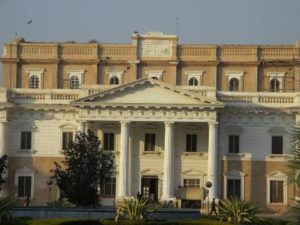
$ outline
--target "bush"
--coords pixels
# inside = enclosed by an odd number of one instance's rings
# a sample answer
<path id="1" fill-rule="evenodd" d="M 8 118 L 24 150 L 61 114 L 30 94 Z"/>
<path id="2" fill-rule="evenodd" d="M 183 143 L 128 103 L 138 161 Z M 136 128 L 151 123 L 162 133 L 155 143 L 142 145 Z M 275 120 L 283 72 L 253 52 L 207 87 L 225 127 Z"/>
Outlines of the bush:
<path id="1" fill-rule="evenodd" d="M 154 212 L 157 211 L 160 206 L 159 204 L 155 202 L 148 198 L 136 199 L 138 198 L 126 198 L 119 204 L 121 205 L 117 207 L 117 214 L 115 220 L 117 223 L 130 224 L 144 224 L 147 220 L 149 215 Z"/>
<path id="2" fill-rule="evenodd" d="M 260 212 L 250 201 L 244 202 L 236 197 L 232 197 L 232 198 L 220 201 L 219 210 L 221 221 L 226 221 L 230 223 L 235 225 L 248 224 L 255 224 L 259 223 L 263 220 L 256 215 Z"/>
<path id="3" fill-rule="evenodd" d="M 47 202 L 47 206 L 49 207 L 56 208 L 69 208 L 74 206 L 69 202 L 63 198 L 58 199 L 60 200 L 50 201 L 52 202 Z"/>
<path id="4" fill-rule="evenodd" d="M 13 217 L 12 218 L 11 211 L 14 206 L 15 206 L 16 200 L 12 198 L 9 196 L 5 196 L 0 198 L 0 224 L 4 223 L 5 222 L 12 221 Z"/>

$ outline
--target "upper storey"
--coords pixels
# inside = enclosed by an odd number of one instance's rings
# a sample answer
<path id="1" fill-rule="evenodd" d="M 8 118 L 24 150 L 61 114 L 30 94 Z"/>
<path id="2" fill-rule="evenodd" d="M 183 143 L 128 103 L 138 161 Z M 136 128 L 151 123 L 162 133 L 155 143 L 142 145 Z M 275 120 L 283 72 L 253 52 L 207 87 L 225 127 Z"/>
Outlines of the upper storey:
<path id="1" fill-rule="evenodd" d="M 131 35 L 131 44 L 104 44 L 95 42 L 87 43 L 75 43 L 71 42 L 65 43 L 31 43 L 19 38 L 5 44 L 3 56 L 1 60 L 3 64 L 3 83 L 6 88 L 62 89 L 76 89 L 84 86 L 103 85 L 112 85 L 128 83 L 144 77 L 151 77 L 173 85 L 188 86 L 205 86 L 212 87 L 219 91 L 250 92 L 264 91 L 287 92 L 295 92 L 300 90 L 300 41 L 293 45 L 182 45 L 178 45 L 178 39 L 176 35 L 165 35 L 159 32 L 149 32 L 143 35 L 135 33 Z"/>

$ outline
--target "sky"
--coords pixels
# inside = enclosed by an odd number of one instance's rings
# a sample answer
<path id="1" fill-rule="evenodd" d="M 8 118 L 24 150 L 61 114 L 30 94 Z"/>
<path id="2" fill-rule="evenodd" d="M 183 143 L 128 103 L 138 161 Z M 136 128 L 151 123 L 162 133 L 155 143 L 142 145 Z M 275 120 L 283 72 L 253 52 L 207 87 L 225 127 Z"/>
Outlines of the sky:
<path id="1" fill-rule="evenodd" d="M 300 39 L 300 0 L 18 0 L 0 0 L 0 54 L 2 55 L 4 43 L 12 39 L 17 35 L 24 37 L 26 41 L 57 42 L 71 41 L 84 42 L 95 39 L 102 43 L 129 43 L 131 34 L 136 31 L 142 34 L 148 31 L 159 31 L 169 34 L 179 34 L 179 43 L 186 44 L 196 43 L 201 44 L 293 44 Z M 2 69 L 0 65 L 0 80 L 2 80 Z M 31 19 L 33 23 L 27 24 Z"/>

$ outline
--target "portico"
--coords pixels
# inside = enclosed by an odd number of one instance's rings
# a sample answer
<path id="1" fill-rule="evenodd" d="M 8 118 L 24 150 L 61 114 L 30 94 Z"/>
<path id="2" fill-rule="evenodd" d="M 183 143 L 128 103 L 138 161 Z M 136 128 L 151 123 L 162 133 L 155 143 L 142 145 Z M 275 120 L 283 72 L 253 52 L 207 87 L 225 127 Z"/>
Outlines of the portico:
<path id="1" fill-rule="evenodd" d="M 93 95 L 80 99 L 72 103 L 75 106 L 80 108 L 79 119 L 81 122 L 81 130 L 91 129 L 96 132 L 100 130 L 103 134 L 106 129 L 115 129 L 119 134 L 119 138 L 113 138 L 118 141 L 118 146 L 115 151 L 115 162 L 117 166 L 117 185 L 116 198 L 131 196 L 135 196 L 137 191 L 142 192 L 141 181 L 142 177 L 157 177 L 159 189 L 159 200 L 172 200 L 176 199 L 176 195 L 177 187 L 182 185 L 182 178 L 178 179 L 178 173 L 182 174 L 185 155 L 199 155 L 200 165 L 195 164 L 188 167 L 191 169 L 198 169 L 204 166 L 207 171 L 206 180 L 210 181 L 214 184 L 210 190 L 210 197 L 218 198 L 218 180 L 216 175 L 218 167 L 217 142 L 217 114 L 216 109 L 224 106 L 214 99 L 205 98 L 191 93 L 178 90 L 173 87 L 152 79 L 142 79 L 135 82 L 120 86 L 98 94 Z M 183 146 L 179 147 L 177 139 L 182 137 L 184 142 L 189 129 L 193 133 L 201 132 L 205 134 L 200 136 L 207 136 L 206 140 L 199 142 L 199 145 L 205 143 L 205 147 L 202 147 L 201 151 L 183 154 L 186 150 Z M 140 142 L 147 142 L 147 137 L 149 137 L 155 145 L 159 146 L 157 151 L 152 149 L 144 149 Z M 145 166 L 143 160 L 144 157 L 152 158 L 154 162 L 160 163 Z M 144 132 L 145 136 L 138 136 Z"/>

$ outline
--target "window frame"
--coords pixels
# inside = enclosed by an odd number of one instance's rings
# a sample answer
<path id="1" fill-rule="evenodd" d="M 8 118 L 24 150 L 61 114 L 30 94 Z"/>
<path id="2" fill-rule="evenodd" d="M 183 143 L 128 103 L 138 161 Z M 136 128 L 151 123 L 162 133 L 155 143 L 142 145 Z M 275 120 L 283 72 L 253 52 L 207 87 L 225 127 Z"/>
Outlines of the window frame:
<path id="1" fill-rule="evenodd" d="M 35 181 L 35 172 L 34 170 L 27 167 L 23 167 L 18 169 L 17 168 L 15 175 L 15 184 L 17 188 L 15 195 L 17 199 L 26 199 L 26 195 L 25 197 L 20 197 L 18 196 L 19 188 L 19 177 L 31 177 L 31 186 L 30 195 L 31 193 L 30 199 L 33 199 L 34 197 L 35 189 L 34 185 Z"/>
<path id="2" fill-rule="evenodd" d="M 201 188 L 201 180 L 198 178 L 183 178 L 183 187 L 186 188 Z M 194 181 L 194 183 L 192 182 L 192 184 L 189 184 L 189 180 L 190 181 Z M 197 183 L 198 181 L 198 185 Z"/>
<path id="3" fill-rule="evenodd" d="M 67 150 L 70 145 L 71 142 L 74 141 L 74 132 L 72 131 L 63 130 L 62 133 L 62 142 L 61 149 L 63 150 Z M 64 147 L 65 143 L 64 138 L 64 134 L 68 134 L 66 142 L 67 148 L 65 145 Z M 70 139 L 69 135 L 71 134 L 71 139 Z"/>
<path id="4" fill-rule="evenodd" d="M 112 85 L 119 85 L 120 84 L 120 80 L 117 76 L 113 76 L 109 78 L 109 84 Z"/>
<path id="5" fill-rule="evenodd" d="M 267 175 L 267 183 L 266 187 L 267 189 L 266 191 L 267 205 L 288 205 L 288 176 L 285 174 L 279 171 L 277 171 L 275 172 Z M 271 202 L 271 181 L 283 181 L 283 202 Z"/>
<path id="6" fill-rule="evenodd" d="M 35 74 L 31 74 L 33 75 L 30 75 L 29 80 L 29 88 L 32 89 L 40 89 L 40 85 L 41 87 L 40 82 L 41 84 L 39 76 Z M 34 78 L 34 82 L 33 80 Z"/>
<path id="7" fill-rule="evenodd" d="M 104 131 L 103 134 L 103 150 L 106 151 L 116 151 L 116 133 L 114 132 L 108 131 Z M 110 138 L 111 138 L 110 136 L 114 137 L 113 138 L 113 142 L 112 147 L 113 147 L 112 149 L 106 149 L 106 136 L 109 135 L 109 142 L 108 144 L 109 148 L 111 147 L 111 142 Z"/>
<path id="8" fill-rule="evenodd" d="M 284 153 L 284 136 L 282 135 L 272 135 L 271 138 L 271 154 L 274 155 L 283 155 Z M 273 142 L 275 138 L 281 138 L 281 144 L 280 149 L 281 147 L 281 153 L 274 153 L 274 149 L 277 147 L 273 146 L 274 142 Z"/>
<path id="9" fill-rule="evenodd" d="M 46 69 L 36 68 L 31 68 L 26 71 L 28 75 L 28 81 L 27 85 L 28 85 L 27 87 L 31 89 L 42 89 L 43 87 L 43 77 L 45 70 Z M 38 78 L 38 88 L 31 88 L 30 85 L 31 77 L 32 77 L 35 76 Z"/>
<path id="10" fill-rule="evenodd" d="M 186 142 L 185 152 L 198 152 L 198 135 L 194 133 L 186 133 L 186 140 L 185 144 Z M 188 144 L 188 140 L 190 140 L 190 144 Z M 190 136 L 190 139 L 188 139 L 188 136 Z M 194 151 L 193 147 L 194 145 L 195 149 Z M 196 138 L 195 139 L 195 140 L 192 139 Z M 195 141 L 195 143 L 192 142 Z"/>
<path id="11" fill-rule="evenodd" d="M 71 76 L 69 81 L 70 83 L 69 84 L 69 88 L 72 89 L 79 89 L 81 84 L 80 83 L 80 78 L 79 80 L 78 76 L 74 75 L 72 76 Z M 75 78 L 76 80 L 76 85 L 74 82 Z"/>
<path id="12" fill-rule="evenodd" d="M 100 197 L 103 198 L 115 198 L 117 194 L 117 182 L 116 177 L 110 177 L 105 179 L 110 179 L 110 192 L 109 194 L 105 193 L 102 193 L 102 188 L 104 188 L 104 192 L 106 191 L 105 188 L 106 186 L 105 181 L 102 187 L 100 187 Z M 114 185 L 114 189 L 113 187 L 112 185 Z"/>
<path id="13" fill-rule="evenodd" d="M 229 134 L 228 137 L 228 153 L 231 154 L 239 154 L 240 152 L 240 135 L 236 134 Z M 231 144 L 231 140 L 230 142 L 231 137 L 233 138 L 232 147 Z M 236 144 L 236 137 L 238 141 L 238 144 Z M 236 151 L 236 146 L 237 148 L 238 151 Z"/>
<path id="14" fill-rule="evenodd" d="M 232 170 L 225 173 L 224 174 L 224 181 L 223 194 L 225 199 L 228 199 L 228 195 L 227 197 L 228 191 L 228 184 L 227 180 L 240 180 L 240 199 L 243 200 L 244 200 L 245 194 L 245 174 L 243 172 L 236 170 Z"/>
<path id="15" fill-rule="evenodd" d="M 157 141 L 156 138 L 156 133 L 154 132 L 148 133 L 150 132 L 146 132 L 145 134 L 144 132 L 144 146 L 143 151 L 146 152 L 155 152 L 156 150 Z M 150 136 L 150 139 L 149 137 L 150 142 L 148 143 L 146 142 L 147 138 L 147 136 Z M 155 143 L 152 143 L 153 142 Z"/>
<path id="16" fill-rule="evenodd" d="M 29 130 L 22 130 L 20 133 L 20 151 L 33 151 L 33 131 Z M 26 134 L 31 133 L 30 134 L 30 148 L 27 148 L 27 146 L 28 142 L 27 144 L 28 139 L 27 135 L 24 136 L 26 136 L 25 139 L 25 143 L 26 147 L 25 145 L 26 148 L 21 147 L 23 146 L 23 133 Z"/>

